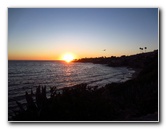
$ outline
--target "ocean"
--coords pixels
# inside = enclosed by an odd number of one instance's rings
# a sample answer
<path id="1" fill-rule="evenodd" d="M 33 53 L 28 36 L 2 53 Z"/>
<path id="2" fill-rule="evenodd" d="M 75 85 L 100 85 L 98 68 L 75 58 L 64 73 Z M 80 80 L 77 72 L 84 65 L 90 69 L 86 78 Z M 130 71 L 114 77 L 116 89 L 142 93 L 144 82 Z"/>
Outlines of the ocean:
<path id="1" fill-rule="evenodd" d="M 8 107 L 9 119 L 13 113 L 13 110 L 17 110 L 17 106 L 16 101 L 20 102 L 24 104 L 26 103 L 25 98 L 24 96 L 26 91 L 30 93 L 31 89 L 35 91 L 37 86 L 45 86 L 49 96 L 49 93 L 50 87 L 57 87 L 57 89 L 59 89 L 65 87 L 70 87 L 79 84 L 83 83 L 87 83 L 89 87 L 90 86 L 97 86 L 101 87 L 104 86 L 109 83 L 116 82 L 123 82 L 129 80 L 132 76 L 132 75 L 135 71 L 131 69 L 124 67 L 109 67 L 105 65 L 101 64 L 85 63 L 67 63 L 63 61 L 8 61 Z"/>

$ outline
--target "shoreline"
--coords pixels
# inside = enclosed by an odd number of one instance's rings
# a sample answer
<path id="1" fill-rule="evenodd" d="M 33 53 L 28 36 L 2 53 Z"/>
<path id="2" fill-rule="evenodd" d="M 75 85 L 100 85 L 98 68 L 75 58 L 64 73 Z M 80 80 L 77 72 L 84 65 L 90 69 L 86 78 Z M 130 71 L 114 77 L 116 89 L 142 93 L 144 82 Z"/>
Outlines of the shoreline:
<path id="1" fill-rule="evenodd" d="M 46 92 L 46 87 L 37 87 L 35 95 L 36 99 L 33 99 L 32 94 L 26 92 L 25 96 L 27 101 L 27 109 L 24 109 L 22 105 L 18 103 L 18 106 L 20 109 L 19 113 L 15 116 L 11 117 L 13 121 L 111 121 L 136 121 L 140 122 L 145 121 L 149 122 L 150 121 L 158 122 L 159 117 L 158 87 L 158 55 L 154 54 L 151 58 L 144 57 L 139 61 L 143 61 L 141 63 L 135 62 L 141 67 L 137 68 L 128 66 L 127 68 L 129 68 L 135 71 L 132 76 L 128 81 L 117 83 L 112 83 L 108 84 L 101 88 L 95 87 L 88 87 L 87 83 L 73 86 L 74 87 L 66 87 L 62 88 L 62 94 L 58 93 L 56 88 L 49 91 L 51 96 L 47 99 Z"/>
<path id="2" fill-rule="evenodd" d="M 158 50 L 155 50 L 151 52 L 141 53 L 137 54 L 128 56 L 124 55 L 120 57 L 110 56 L 112 57 L 104 57 L 88 58 L 84 58 L 78 59 L 73 61 L 73 63 L 78 62 L 85 63 L 102 64 L 106 65 L 110 67 L 125 67 L 131 69 L 135 71 L 132 75 L 131 79 L 129 80 L 133 79 L 137 78 L 137 77 L 143 69 L 145 69 L 148 64 L 148 62 L 151 62 L 153 58 L 158 58 Z"/>
<path id="3" fill-rule="evenodd" d="M 131 79 L 129 80 L 135 79 L 139 76 L 140 72 L 144 69 L 135 68 L 131 68 L 136 72 L 133 73 Z"/>

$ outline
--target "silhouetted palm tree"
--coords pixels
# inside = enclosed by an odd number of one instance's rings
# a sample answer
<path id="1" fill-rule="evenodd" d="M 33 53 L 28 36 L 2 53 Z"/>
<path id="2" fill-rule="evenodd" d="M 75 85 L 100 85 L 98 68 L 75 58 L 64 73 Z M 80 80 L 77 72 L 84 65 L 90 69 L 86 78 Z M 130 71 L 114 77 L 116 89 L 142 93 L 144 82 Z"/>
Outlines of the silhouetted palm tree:
<path id="1" fill-rule="evenodd" d="M 146 51 L 147 47 L 144 47 L 146 53 Z"/>
<path id="2" fill-rule="evenodd" d="M 140 47 L 139 49 L 142 50 L 139 52 L 143 51 L 143 48 Z"/>
<path id="3" fill-rule="evenodd" d="M 139 48 L 140 50 L 141 53 L 141 47 Z"/>

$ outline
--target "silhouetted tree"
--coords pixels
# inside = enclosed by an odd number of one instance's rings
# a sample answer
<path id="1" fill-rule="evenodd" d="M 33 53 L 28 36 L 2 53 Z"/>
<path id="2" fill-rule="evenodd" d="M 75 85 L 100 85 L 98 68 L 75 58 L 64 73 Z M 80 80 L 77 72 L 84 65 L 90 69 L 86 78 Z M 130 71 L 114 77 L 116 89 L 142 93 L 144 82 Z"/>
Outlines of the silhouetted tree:
<path id="1" fill-rule="evenodd" d="M 146 53 L 146 51 L 147 47 L 144 47 Z"/>
<path id="2" fill-rule="evenodd" d="M 142 50 L 139 52 L 143 51 L 143 48 L 140 47 L 139 49 Z"/>

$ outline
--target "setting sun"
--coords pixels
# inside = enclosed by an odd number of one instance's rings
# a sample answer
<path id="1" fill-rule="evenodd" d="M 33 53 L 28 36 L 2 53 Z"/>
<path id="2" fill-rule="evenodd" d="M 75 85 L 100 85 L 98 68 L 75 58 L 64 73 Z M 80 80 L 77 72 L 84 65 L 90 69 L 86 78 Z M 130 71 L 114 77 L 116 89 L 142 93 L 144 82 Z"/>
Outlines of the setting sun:
<path id="1" fill-rule="evenodd" d="M 71 54 L 66 54 L 63 56 L 63 60 L 67 62 L 71 62 L 74 58 L 75 57 Z"/>

